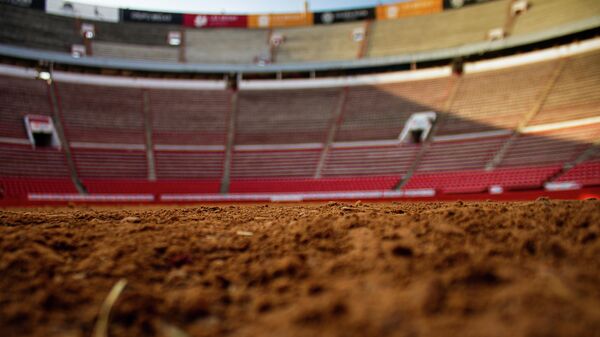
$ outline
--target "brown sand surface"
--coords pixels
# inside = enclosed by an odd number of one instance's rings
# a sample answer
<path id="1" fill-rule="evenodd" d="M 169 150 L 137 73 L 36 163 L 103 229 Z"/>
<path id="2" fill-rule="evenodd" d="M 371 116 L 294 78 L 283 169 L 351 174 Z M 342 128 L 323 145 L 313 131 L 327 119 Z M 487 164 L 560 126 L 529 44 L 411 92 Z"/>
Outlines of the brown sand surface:
<path id="1" fill-rule="evenodd" d="M 328 204 L 109 208 L 81 207 L 0 210 L 0 336 L 91 336 L 103 301 L 117 280 L 124 279 L 128 282 L 109 313 L 108 336 L 416 336 L 600 336 L 600 201 L 553 201 L 541 199 L 534 202 L 506 203 L 333 203 Z"/>

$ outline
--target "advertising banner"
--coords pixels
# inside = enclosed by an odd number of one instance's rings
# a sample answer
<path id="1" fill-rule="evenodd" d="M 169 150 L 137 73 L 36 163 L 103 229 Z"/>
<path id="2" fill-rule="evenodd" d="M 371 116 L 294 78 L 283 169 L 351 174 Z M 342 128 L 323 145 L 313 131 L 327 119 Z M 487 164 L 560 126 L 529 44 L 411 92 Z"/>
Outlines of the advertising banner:
<path id="1" fill-rule="evenodd" d="M 312 25 L 313 21 L 313 17 L 312 13 L 289 13 L 285 14 L 272 14 L 252 15 L 248 16 L 248 28 L 265 28 L 282 27 L 301 26 L 305 26 Z"/>
<path id="2" fill-rule="evenodd" d="M 181 25 L 183 22 L 183 14 L 173 13 L 153 12 L 136 10 L 122 9 L 121 12 L 121 20 L 125 22 L 132 22 L 155 23 L 166 24 Z"/>
<path id="3" fill-rule="evenodd" d="M 470 5 L 487 2 L 492 1 L 493 0 L 443 0 L 444 4 L 443 2 L 444 9 L 456 9 L 464 7 Z"/>
<path id="4" fill-rule="evenodd" d="M 318 12 L 314 12 L 314 18 L 313 22 L 316 24 L 327 24 L 343 22 L 347 22 L 364 20 L 373 19 L 375 18 L 375 8 L 363 8 L 357 9 L 340 11 Z"/>
<path id="5" fill-rule="evenodd" d="M 378 6 L 376 10 L 377 18 L 379 20 L 393 19 L 411 16 L 430 14 L 442 11 L 443 7 L 442 0 L 415 0 L 406 2 L 387 5 Z"/>
<path id="6" fill-rule="evenodd" d="M 45 0 L 0 0 L 0 4 L 6 4 L 19 7 L 26 8 L 36 9 L 40 10 L 44 10 L 45 8 Z"/>
<path id="7" fill-rule="evenodd" d="M 100 21 L 117 22 L 119 21 L 119 10 L 115 8 L 76 3 L 60 0 L 46 0 L 46 4 L 45 9 L 47 13 L 58 15 L 88 19 Z"/>
<path id="8" fill-rule="evenodd" d="M 244 15 L 214 15 L 192 14 L 183 14 L 183 22 L 184 26 L 198 28 L 210 28 L 229 27 L 233 27 L 246 28 L 248 24 L 248 17 Z"/>

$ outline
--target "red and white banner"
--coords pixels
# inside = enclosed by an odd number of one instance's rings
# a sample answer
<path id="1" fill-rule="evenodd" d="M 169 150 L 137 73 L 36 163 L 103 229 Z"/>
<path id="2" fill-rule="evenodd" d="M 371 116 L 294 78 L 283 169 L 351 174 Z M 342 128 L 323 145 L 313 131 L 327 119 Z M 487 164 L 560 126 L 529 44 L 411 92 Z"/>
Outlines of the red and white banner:
<path id="1" fill-rule="evenodd" d="M 201 28 L 237 27 L 242 28 L 247 28 L 248 19 L 246 15 L 214 15 L 192 14 L 184 14 L 183 20 L 184 26 L 188 27 Z"/>

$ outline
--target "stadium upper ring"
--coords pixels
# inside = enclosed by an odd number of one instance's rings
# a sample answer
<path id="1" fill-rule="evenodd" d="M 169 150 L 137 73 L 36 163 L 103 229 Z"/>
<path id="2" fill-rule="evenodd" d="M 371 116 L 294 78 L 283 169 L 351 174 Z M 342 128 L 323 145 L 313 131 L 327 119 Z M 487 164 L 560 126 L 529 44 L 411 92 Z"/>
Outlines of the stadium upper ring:
<path id="1" fill-rule="evenodd" d="M 600 25 L 600 2 L 593 0 L 508 0 L 482 1 L 417 0 L 368 8 L 326 12 L 252 15 L 214 15 L 163 13 L 102 7 L 52 0 L 1 0 L 0 5 L 0 55 L 21 59 L 42 60 L 61 64 L 103 68 L 164 72 L 231 73 L 270 73 L 364 68 L 438 61 L 502 50 L 536 43 L 563 36 L 597 29 Z"/>

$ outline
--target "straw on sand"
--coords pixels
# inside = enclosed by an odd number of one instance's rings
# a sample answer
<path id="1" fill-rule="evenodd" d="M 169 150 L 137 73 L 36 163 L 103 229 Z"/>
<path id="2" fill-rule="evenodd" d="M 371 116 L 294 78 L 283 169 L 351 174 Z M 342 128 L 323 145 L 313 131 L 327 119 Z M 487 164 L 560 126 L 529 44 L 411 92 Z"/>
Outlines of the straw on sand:
<path id="1" fill-rule="evenodd" d="M 107 333 L 108 327 L 109 317 L 111 309 L 114 304 L 127 284 L 127 280 L 121 279 L 116 282 L 108 294 L 101 307 L 99 315 L 94 328 L 93 337 L 108 337 Z"/>

